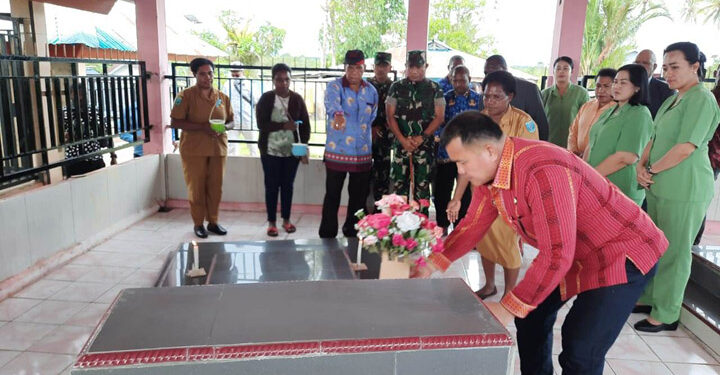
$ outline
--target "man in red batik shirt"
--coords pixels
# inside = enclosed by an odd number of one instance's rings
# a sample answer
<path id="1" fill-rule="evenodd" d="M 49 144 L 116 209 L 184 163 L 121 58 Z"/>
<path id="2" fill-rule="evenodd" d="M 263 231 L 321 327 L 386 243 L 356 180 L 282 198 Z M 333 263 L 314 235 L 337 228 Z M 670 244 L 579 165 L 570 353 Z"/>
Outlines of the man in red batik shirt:
<path id="1" fill-rule="evenodd" d="M 505 325 L 514 315 L 522 374 L 552 374 L 552 334 L 557 312 L 569 298 L 578 295 L 562 327 L 562 352 L 558 358 L 564 374 L 601 375 L 603 370 L 605 355 L 617 337 L 648 280 L 654 275 L 656 263 L 668 246 L 665 236 L 639 207 L 591 167 L 570 152 L 545 142 L 504 136 L 499 126 L 488 117 L 476 111 L 468 111 L 455 117 L 447 126 L 441 138 L 452 160 L 457 163 L 458 173 L 469 178 L 474 188 L 472 202 L 467 214 L 445 242 L 445 252 L 430 255 L 427 266 L 414 270 L 414 277 L 427 277 L 434 269 L 446 270 L 450 264 L 472 249 L 480 240 L 498 215 L 511 225 L 524 241 L 538 249 L 539 253 L 528 269 L 523 280 L 498 303 L 485 303 Z"/>

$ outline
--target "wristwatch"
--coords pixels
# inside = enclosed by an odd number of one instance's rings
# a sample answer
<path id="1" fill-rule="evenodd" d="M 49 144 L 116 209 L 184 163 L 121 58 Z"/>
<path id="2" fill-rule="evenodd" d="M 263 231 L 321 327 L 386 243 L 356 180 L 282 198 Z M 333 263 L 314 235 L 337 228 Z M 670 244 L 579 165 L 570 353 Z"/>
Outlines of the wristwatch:
<path id="1" fill-rule="evenodd" d="M 657 173 L 652 171 L 652 167 L 649 165 L 647 165 L 646 168 L 647 173 L 651 175 L 652 176 L 657 175 L 655 174 Z"/>

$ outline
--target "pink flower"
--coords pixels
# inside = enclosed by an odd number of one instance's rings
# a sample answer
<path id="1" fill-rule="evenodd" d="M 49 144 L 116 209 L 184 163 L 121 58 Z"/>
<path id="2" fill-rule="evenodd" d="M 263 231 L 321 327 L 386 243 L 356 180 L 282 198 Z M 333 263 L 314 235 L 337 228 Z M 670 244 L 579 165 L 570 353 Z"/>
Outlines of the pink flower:
<path id="1" fill-rule="evenodd" d="M 428 221 L 424 221 L 422 225 L 423 227 L 424 228 L 433 231 L 437 226 L 437 224 L 433 221 L 432 221 L 426 220 Z"/>
<path id="2" fill-rule="evenodd" d="M 438 241 L 435 245 L 432 246 L 432 252 L 435 253 L 440 253 L 444 251 L 444 245 L 442 241 Z"/>
<path id="3" fill-rule="evenodd" d="M 384 195 L 381 200 L 377 201 L 375 205 L 380 208 L 388 207 L 397 204 L 404 204 L 406 201 L 406 197 L 400 196 L 395 194 L 391 194 L 389 195 Z"/>
<path id="4" fill-rule="evenodd" d="M 423 267 L 427 265 L 425 258 L 421 257 L 417 259 L 416 262 L 417 267 Z"/>
<path id="5" fill-rule="evenodd" d="M 444 235 L 444 231 L 443 228 L 438 226 L 433 229 L 435 233 L 434 233 L 436 238 L 439 239 Z"/>
<path id="6" fill-rule="evenodd" d="M 371 246 L 377 243 L 378 242 L 378 238 L 375 236 L 369 235 L 371 236 L 366 237 L 362 239 L 362 244 L 367 246 Z"/>
<path id="7" fill-rule="evenodd" d="M 406 241 L 405 240 L 401 234 L 394 234 L 392 238 L 392 242 L 394 246 L 404 246 L 406 245 Z"/>
<path id="8" fill-rule="evenodd" d="M 428 207 L 430 206 L 430 202 L 426 199 L 420 199 L 419 201 L 420 207 L 424 207 L 422 208 Z"/>
<path id="9" fill-rule="evenodd" d="M 390 216 L 380 213 L 376 214 L 370 215 L 366 217 L 368 225 L 375 229 L 387 228 L 391 222 L 391 218 Z"/>
<path id="10" fill-rule="evenodd" d="M 398 216 L 407 211 L 406 209 L 403 209 L 397 206 L 391 208 L 391 215 L 394 216 Z"/>
<path id="11" fill-rule="evenodd" d="M 420 208 L 420 204 L 417 201 L 413 200 L 410 203 L 411 206 L 413 210 L 418 210 Z"/>
<path id="12" fill-rule="evenodd" d="M 378 228 L 377 235 L 378 239 L 381 239 L 388 235 L 389 232 L 387 228 L 380 228 L 379 230 Z"/>
<path id="13" fill-rule="evenodd" d="M 418 242 L 415 239 L 411 238 L 407 240 L 405 246 L 408 250 L 412 250 L 416 247 L 418 246 Z"/>

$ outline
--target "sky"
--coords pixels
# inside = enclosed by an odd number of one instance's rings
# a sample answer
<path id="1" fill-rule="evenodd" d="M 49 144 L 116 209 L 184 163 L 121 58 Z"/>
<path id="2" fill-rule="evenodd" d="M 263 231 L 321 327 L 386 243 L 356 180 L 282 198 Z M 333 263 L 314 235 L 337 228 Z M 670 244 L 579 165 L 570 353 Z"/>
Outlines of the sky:
<path id="1" fill-rule="evenodd" d="M 222 34 L 216 18 L 222 9 L 233 9 L 241 15 L 252 19 L 255 25 L 268 22 L 287 31 L 284 47 L 280 52 L 295 55 L 320 56 L 319 30 L 323 21 L 322 0 L 233 0 L 203 0 L 200 7 L 197 0 L 165 0 L 168 18 L 192 14 L 203 23 L 197 26 Z M 556 0 L 487 0 L 487 9 L 484 15 L 485 22 L 478 27 L 483 31 L 495 35 L 497 50 L 505 56 L 510 65 L 535 65 L 549 62 L 553 33 Z M 643 25 L 636 35 L 638 49 L 651 48 L 659 57 L 664 47 L 673 42 L 687 40 L 697 43 L 710 60 L 720 60 L 720 30 L 714 25 L 693 24 L 680 19 L 680 12 L 683 0 L 664 0 L 675 20 L 661 19 L 652 20 Z M 0 0 L 0 13 L 10 8 L 7 0 Z"/>

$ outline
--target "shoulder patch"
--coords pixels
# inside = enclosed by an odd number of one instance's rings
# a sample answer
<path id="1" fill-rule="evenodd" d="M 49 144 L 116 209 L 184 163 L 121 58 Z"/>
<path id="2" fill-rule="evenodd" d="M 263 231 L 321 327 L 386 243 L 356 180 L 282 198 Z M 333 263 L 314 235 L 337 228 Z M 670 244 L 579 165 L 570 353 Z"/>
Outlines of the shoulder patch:
<path id="1" fill-rule="evenodd" d="M 216 107 L 220 107 L 222 104 L 222 99 L 220 98 L 218 98 L 216 102 Z"/>
<path id="2" fill-rule="evenodd" d="M 177 106 L 181 104 L 182 100 L 182 96 L 177 96 L 174 102 L 174 106 Z"/>
<path id="3" fill-rule="evenodd" d="M 536 126 L 534 122 L 535 121 L 529 121 L 525 123 L 525 126 L 528 131 L 528 132 L 533 133 L 536 131 Z"/>

